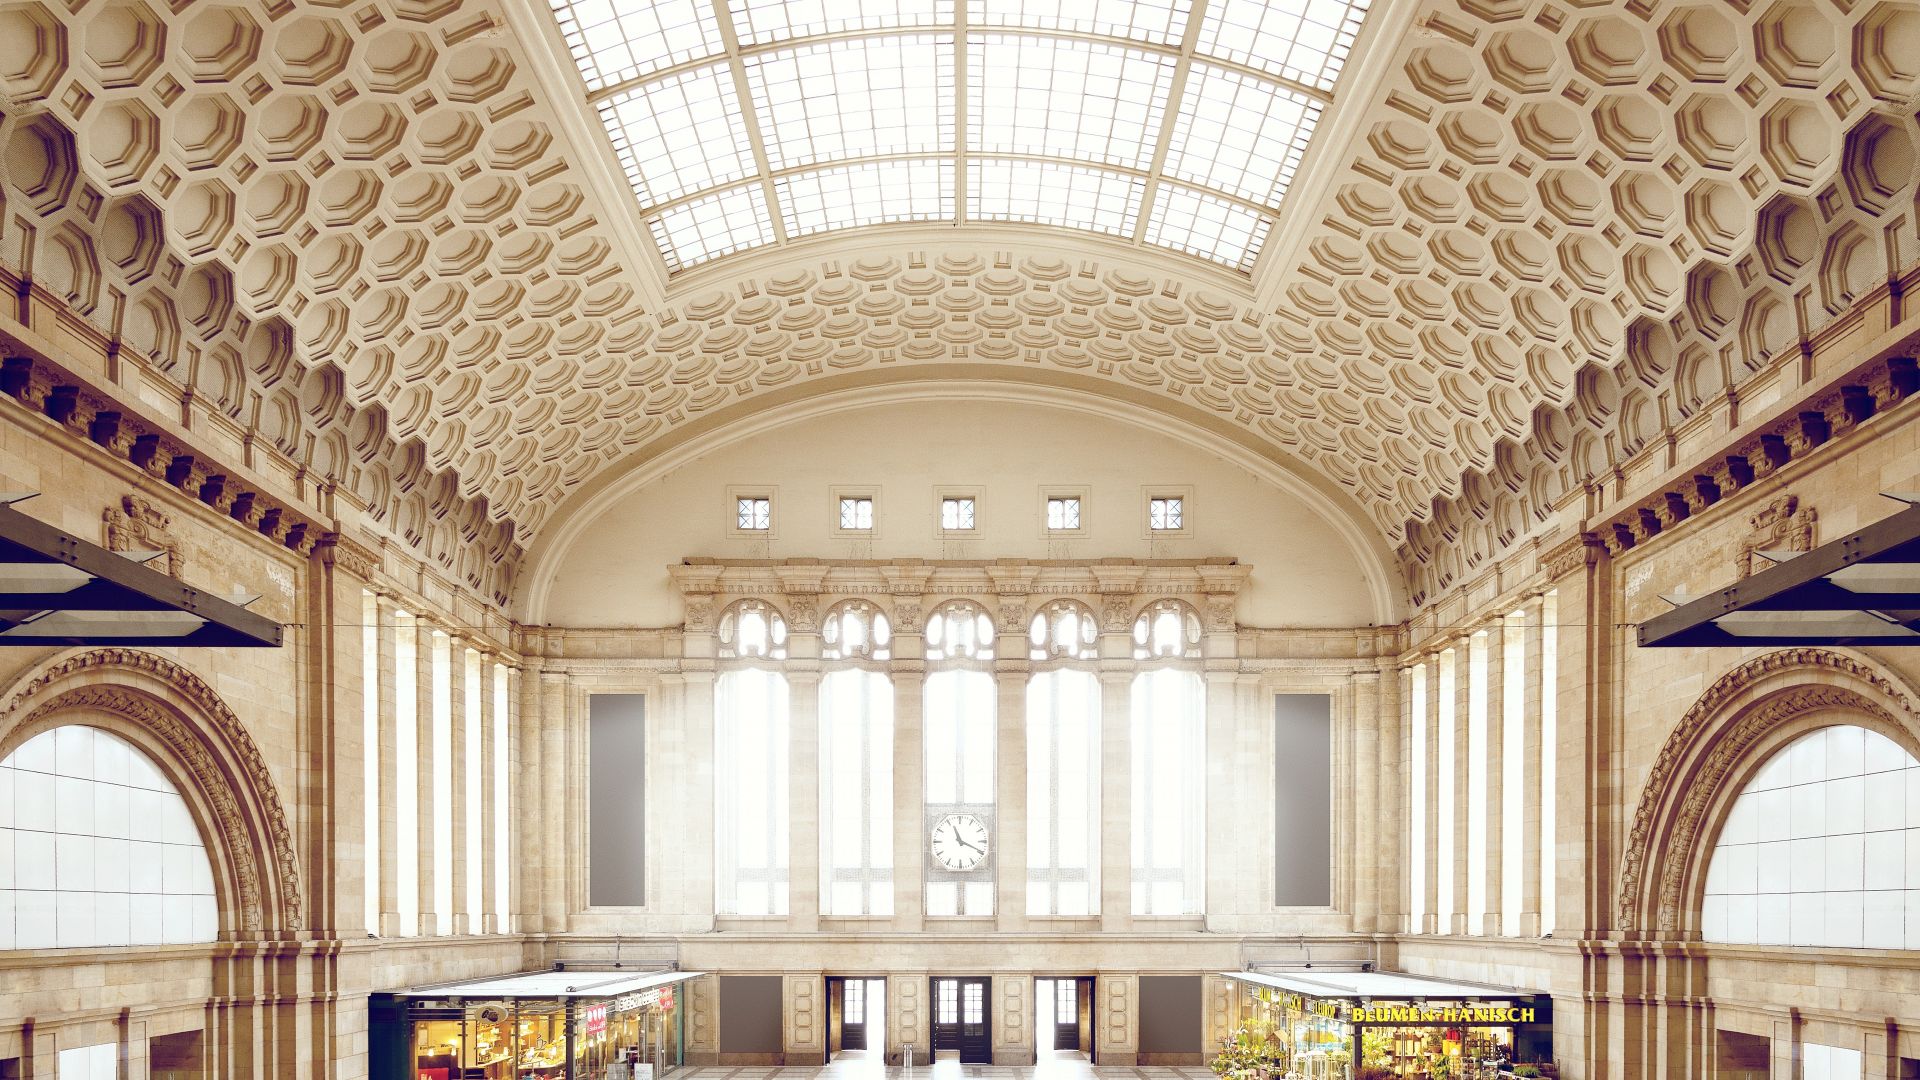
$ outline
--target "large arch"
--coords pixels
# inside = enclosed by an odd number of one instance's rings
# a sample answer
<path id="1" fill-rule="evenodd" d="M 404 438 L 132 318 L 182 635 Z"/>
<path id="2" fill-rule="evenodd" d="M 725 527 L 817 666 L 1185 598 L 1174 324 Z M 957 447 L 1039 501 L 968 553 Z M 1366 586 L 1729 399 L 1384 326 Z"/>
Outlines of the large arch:
<path id="1" fill-rule="evenodd" d="M 1632 938 L 1693 942 L 1701 938 L 1701 907 L 1711 846 L 1736 798 L 1774 751 L 1806 732 L 1840 720 L 1880 732 L 1920 756 L 1920 713 L 1915 692 L 1882 668 L 1856 656 L 1821 648 L 1790 648 L 1756 656 L 1723 673 L 1686 712 L 1668 736 L 1649 773 L 1633 818 L 1616 901 L 1616 925 Z"/>
<path id="2" fill-rule="evenodd" d="M 178 662 L 158 654 L 130 648 L 102 648 L 64 655 L 31 669 L 12 685 L 0 707 L 0 760 L 38 733 L 78 722 L 106 729 L 136 745 L 182 794 L 207 844 L 220 911 L 221 941 L 243 941 L 288 938 L 305 928 L 305 907 L 297 856 L 287 815 L 261 752 L 241 721 L 210 685 Z"/>
<path id="3" fill-rule="evenodd" d="M 1145 392 L 1133 394 L 1103 381 L 965 365 L 927 365 L 904 371 L 846 374 L 755 396 L 753 400 L 715 411 L 677 434 L 656 440 L 644 452 L 603 470 L 577 490 L 539 533 L 516 575 L 515 616 L 530 625 L 544 622 L 549 588 L 570 547 L 596 518 L 621 499 L 704 454 L 805 419 L 879 405 L 940 399 L 1039 404 L 1117 419 L 1154 434 L 1190 442 L 1303 501 L 1337 531 L 1364 568 L 1376 623 L 1388 626 L 1403 617 L 1406 593 L 1397 561 L 1384 536 L 1350 495 L 1301 460 L 1280 454 L 1244 430 Z"/>

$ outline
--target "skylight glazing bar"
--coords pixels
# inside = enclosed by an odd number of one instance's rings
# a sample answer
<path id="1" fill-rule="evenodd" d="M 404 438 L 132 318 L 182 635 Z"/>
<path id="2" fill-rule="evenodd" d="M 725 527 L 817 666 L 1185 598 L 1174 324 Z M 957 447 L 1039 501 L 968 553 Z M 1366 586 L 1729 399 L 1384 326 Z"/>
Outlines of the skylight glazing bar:
<path id="1" fill-rule="evenodd" d="M 1186 84 L 1192 64 L 1193 51 L 1209 0 L 1193 0 L 1194 6 L 1189 12 L 1172 78 L 1161 126 L 1154 145 L 1153 157 L 1148 167 L 1149 176 L 1143 195 L 1143 207 L 1152 207 L 1157 197 L 1158 178 L 1163 170 L 1176 120 L 1182 110 Z M 1142 213 L 1138 218 L 1132 238 L 1136 244 L 1143 241 L 1149 215 Z"/>
<path id="2" fill-rule="evenodd" d="M 781 214 L 778 208 L 764 136 L 756 116 L 747 116 L 745 123 L 749 144 L 760 175 L 761 198 L 766 222 L 770 225 L 773 243 L 784 242 L 786 238 Z M 721 39 L 727 55 L 736 93 L 740 101 L 752 101 L 750 86 L 741 59 L 738 39 L 726 0 L 711 0 Z"/>

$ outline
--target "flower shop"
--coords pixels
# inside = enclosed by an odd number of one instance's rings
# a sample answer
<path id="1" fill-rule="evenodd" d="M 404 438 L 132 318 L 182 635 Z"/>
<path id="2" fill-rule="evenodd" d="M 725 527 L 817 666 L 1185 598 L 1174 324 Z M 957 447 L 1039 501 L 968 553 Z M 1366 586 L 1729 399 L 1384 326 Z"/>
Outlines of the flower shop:
<path id="1" fill-rule="evenodd" d="M 1310 968 L 1297 970 L 1221 972 L 1222 977 L 1235 982 L 1234 1025 L 1211 1065 L 1226 1080 L 1450 1080 L 1553 1077 L 1550 997 L 1512 988 L 1434 979 L 1398 972 Z"/>

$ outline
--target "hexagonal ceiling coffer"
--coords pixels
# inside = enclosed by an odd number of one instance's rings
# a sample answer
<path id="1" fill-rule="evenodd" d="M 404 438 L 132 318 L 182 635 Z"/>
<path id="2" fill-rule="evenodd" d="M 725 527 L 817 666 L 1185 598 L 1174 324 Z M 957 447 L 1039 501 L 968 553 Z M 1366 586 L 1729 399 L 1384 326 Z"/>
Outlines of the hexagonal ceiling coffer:
<path id="1" fill-rule="evenodd" d="M 20 102 L 34 101 L 49 96 L 68 66 L 68 41 L 65 27 L 42 5 L 31 0 L 0 6 L 0 40 L 16 43 L 0 55 L 0 82 L 9 97 Z"/>
<path id="2" fill-rule="evenodd" d="M 181 248 L 188 256 L 198 258 L 212 254 L 231 230 L 234 219 L 234 199 L 232 191 L 218 181 L 208 180 L 186 186 L 170 203 L 167 221 Z"/>
<path id="3" fill-rule="evenodd" d="M 1467 101 L 1473 96 L 1476 73 L 1472 55 L 1466 51 L 1450 45 L 1432 45 L 1415 49 L 1406 64 L 1406 74 L 1417 89 L 1438 102 L 1455 103 Z"/>
<path id="4" fill-rule="evenodd" d="M 256 132 L 264 145 L 267 159 L 276 162 L 300 160 L 316 145 L 325 133 L 329 112 L 319 97 L 282 91 L 255 112 Z"/>
<path id="5" fill-rule="evenodd" d="M 513 58 L 506 50 L 480 44 L 468 44 L 454 51 L 447 59 L 442 74 L 447 99 L 456 103 L 471 104 L 482 102 L 503 90 L 510 84 L 515 68 Z"/>
<path id="6" fill-rule="evenodd" d="M 1760 213 L 1756 224 L 1757 242 L 1767 272 L 1782 282 L 1790 284 L 1819 256 L 1820 230 L 1817 215 L 1807 203 L 1789 196 L 1781 195 L 1774 198 Z"/>
<path id="7" fill-rule="evenodd" d="M 1869 118 L 1849 132 L 1844 142 L 1843 171 L 1849 193 L 1855 204 L 1872 214 L 1886 212 L 1914 184 L 1916 173 L 1916 155 L 1912 138 L 1906 130 L 1878 116 Z"/>
<path id="8" fill-rule="evenodd" d="M 1647 49 L 1641 30 L 1633 23 L 1616 15 L 1606 15 L 1582 21 L 1568 38 L 1567 47 L 1576 69 L 1602 86 L 1622 86 L 1634 84 L 1645 69 Z"/>
<path id="9" fill-rule="evenodd" d="M 1762 67 L 1780 86 L 1807 89 L 1819 87 L 1838 54 L 1835 25 L 1809 0 L 1780 0 L 1761 14 L 1754 27 L 1756 57 Z"/>
<path id="10" fill-rule="evenodd" d="M 67 204 L 79 174 L 76 147 L 69 131 L 50 116 L 44 116 L 17 127 L 8 143 L 5 156 L 10 182 L 36 212 L 48 216 Z"/>
<path id="11" fill-rule="evenodd" d="M 1733 171 L 1739 166 L 1749 142 L 1747 115 L 1727 95 L 1710 92 L 1691 96 L 1681 102 L 1674 114 L 1676 131 L 1681 145 L 1688 155 L 1705 167 L 1723 171 Z"/>
<path id="12" fill-rule="evenodd" d="M 245 114 L 241 106 L 222 92 L 204 92 L 194 96 L 174 111 L 174 140 L 182 161 L 189 170 L 211 169 L 223 163 L 239 145 L 244 131 Z"/>
<path id="13" fill-rule="evenodd" d="M 340 112 L 335 127 L 335 136 L 340 142 L 341 155 L 348 160 L 377 160 L 398 146 L 406 131 L 406 122 L 399 108 L 386 102 L 363 100 Z"/>
<path id="14" fill-rule="evenodd" d="M 1514 91 L 1525 94 L 1542 94 L 1553 90 L 1557 77 L 1558 52 L 1552 39 L 1531 30 L 1502 30 L 1491 36 L 1483 52 L 1483 60 L 1493 78 Z"/>
<path id="15" fill-rule="evenodd" d="M 1751 244 L 1753 213 L 1748 201 L 1731 183 L 1702 178 L 1687 190 L 1684 202 L 1687 229 L 1706 251 L 1721 258 L 1730 258 Z"/>
<path id="16" fill-rule="evenodd" d="M 162 247 L 162 224 L 160 212 L 142 196 L 134 196 L 115 203 L 104 215 L 99 238 L 101 253 L 120 270 L 124 279 L 130 284 L 139 282 L 149 275 L 157 263 Z"/>
<path id="17" fill-rule="evenodd" d="M 1883 1 L 1870 4 L 1866 15 L 1854 29 L 1853 47 L 1855 68 L 1868 92 L 1879 98 L 1904 104 L 1920 92 L 1920 4 Z"/>
<path id="18" fill-rule="evenodd" d="M 118 187 L 135 183 L 143 177 L 160 151 L 160 119 L 140 100 L 129 98 L 102 105 L 80 129 L 84 139 L 84 151 L 108 186 Z"/>
<path id="19" fill-rule="evenodd" d="M 1665 124 L 1663 114 L 1642 94 L 1608 94 L 1594 105 L 1593 122 L 1602 143 L 1622 159 L 1639 162 L 1651 162 L 1663 152 L 1665 140 Z"/>
<path id="20" fill-rule="evenodd" d="M 1495 116 L 1481 109 L 1464 108 L 1450 112 L 1442 117 L 1437 127 L 1442 143 L 1454 154 L 1471 165 L 1494 165 L 1501 159 L 1505 150 L 1505 126 Z"/>
<path id="21" fill-rule="evenodd" d="M 157 14 L 141 0 L 118 0 L 93 11 L 80 30 L 83 53 L 97 74 L 103 88 L 138 87 L 158 68 L 166 53 L 166 27 Z"/>
<path id="22" fill-rule="evenodd" d="M 1737 28 L 1716 0 L 1682 8 L 1671 13 L 1660 26 L 1659 35 L 1666 60 L 1684 76 L 1694 82 L 1717 83 L 1726 81 L 1733 73 L 1740 55 L 1740 36 Z"/>
<path id="23" fill-rule="evenodd" d="M 284 79 L 290 84 L 316 86 L 329 82 L 344 71 L 352 54 L 353 42 L 344 27 L 331 18 L 303 14 L 279 27 L 273 43 L 275 61 Z"/>
<path id="24" fill-rule="evenodd" d="M 252 13 L 244 7 L 229 5 L 200 7 L 181 28 L 180 45 L 189 75 L 197 82 L 233 82 L 258 59 L 262 36 L 261 26 Z"/>
<path id="25" fill-rule="evenodd" d="M 297 171 L 283 169 L 255 177 L 246 187 L 245 208 L 249 226 L 256 237 L 276 236 L 287 231 L 303 218 L 307 207 L 309 190 L 305 178 Z"/>
<path id="26" fill-rule="evenodd" d="M 1784 100 L 1774 104 L 1761 119 L 1761 153 L 1769 167 L 1782 182 L 1803 187 L 1810 187 L 1823 178 L 1832 161 L 1836 132 L 1830 121 L 1815 106 L 1794 100 Z"/>
<path id="27" fill-rule="evenodd" d="M 1548 160 L 1571 160 L 1578 156 L 1586 132 L 1581 116 L 1570 106 L 1554 100 L 1528 102 L 1516 114 L 1514 129 L 1521 143 L 1536 154 Z"/>
<path id="28" fill-rule="evenodd" d="M 376 93 L 396 95 L 403 94 L 421 83 L 431 74 L 436 57 L 436 49 L 425 34 L 401 30 L 391 30 L 374 35 L 363 44 L 360 57 L 367 73 L 367 88 Z"/>

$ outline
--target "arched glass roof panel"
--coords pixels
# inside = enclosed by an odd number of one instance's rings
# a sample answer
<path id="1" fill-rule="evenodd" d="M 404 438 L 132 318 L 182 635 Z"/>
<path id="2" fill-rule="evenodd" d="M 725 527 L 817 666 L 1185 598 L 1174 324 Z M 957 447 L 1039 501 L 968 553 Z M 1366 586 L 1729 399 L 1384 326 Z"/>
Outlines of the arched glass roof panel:
<path id="1" fill-rule="evenodd" d="M 1250 274 L 1366 14 L 1368 0 L 551 0 L 558 25 L 668 270 L 677 272 L 726 255 L 830 231 L 902 223 L 1018 222 L 1097 233 L 1143 247 L 1184 253 Z"/>

